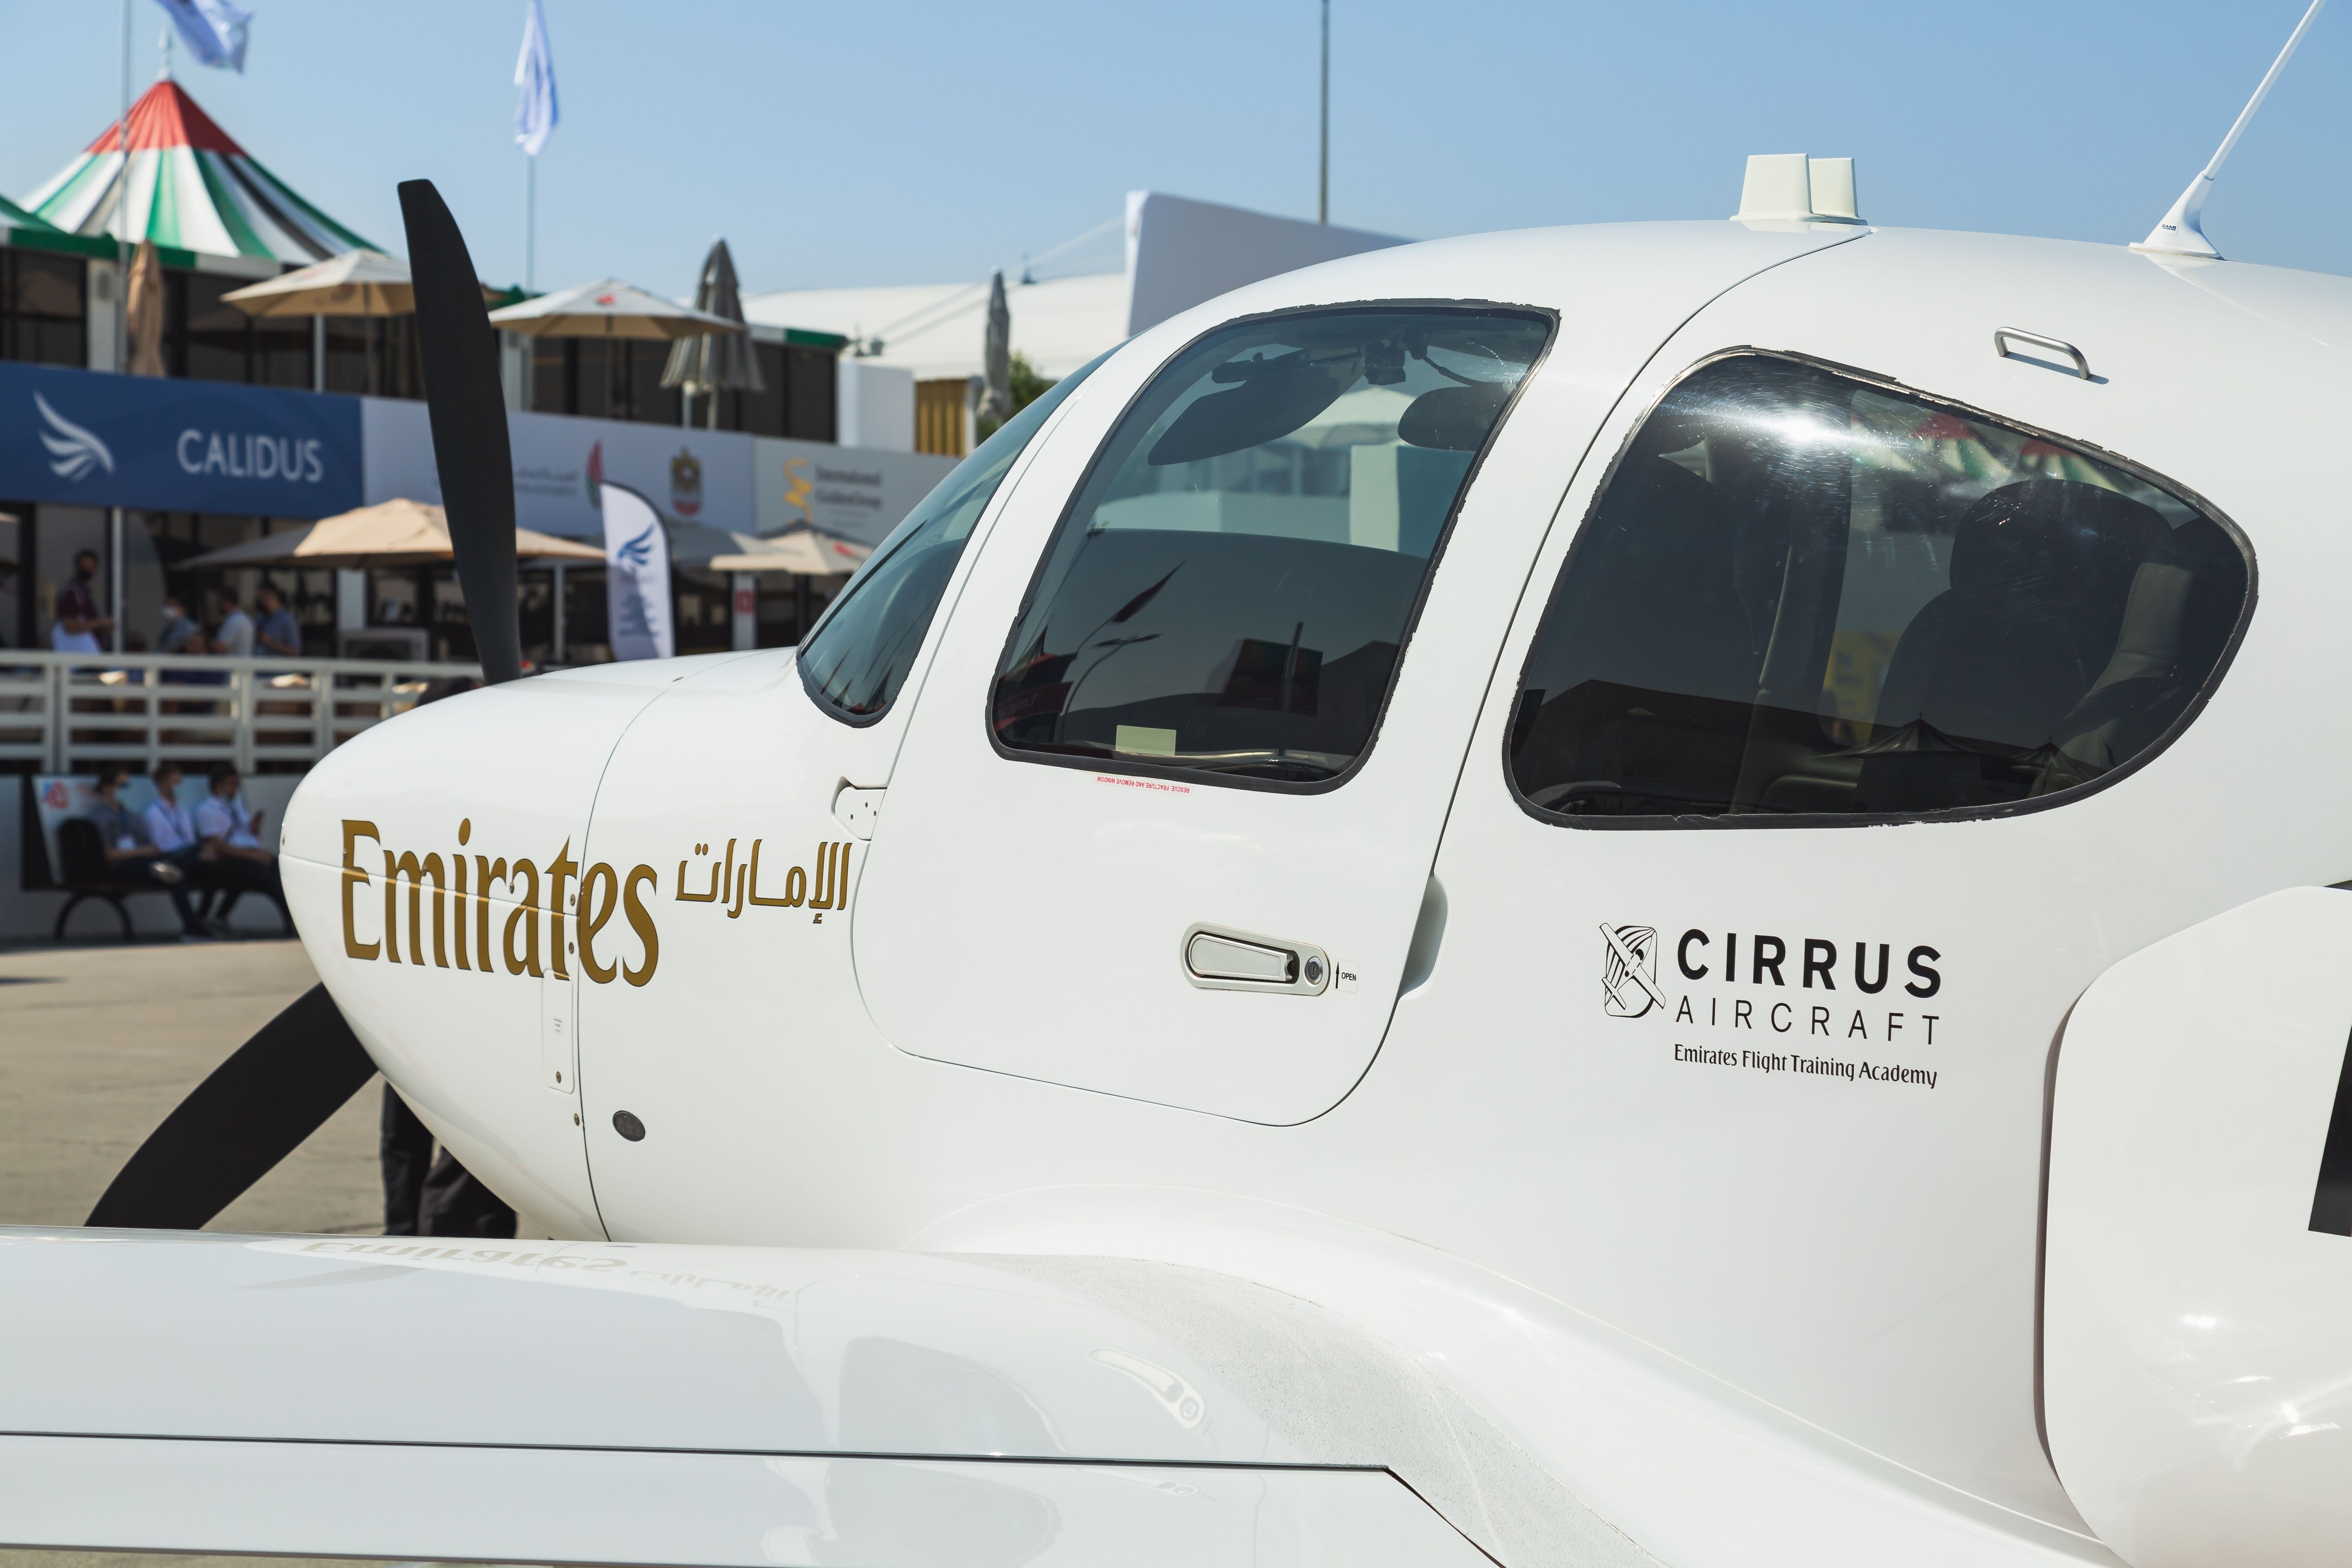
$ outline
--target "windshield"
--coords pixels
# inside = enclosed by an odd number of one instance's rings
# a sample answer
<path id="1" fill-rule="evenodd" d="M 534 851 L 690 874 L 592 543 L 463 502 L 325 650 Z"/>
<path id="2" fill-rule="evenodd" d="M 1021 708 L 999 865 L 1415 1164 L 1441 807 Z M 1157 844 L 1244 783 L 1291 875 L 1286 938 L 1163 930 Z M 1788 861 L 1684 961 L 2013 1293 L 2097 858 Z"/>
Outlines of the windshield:
<path id="1" fill-rule="evenodd" d="M 1056 406 L 1107 357 L 1107 353 L 1050 386 L 978 447 L 908 514 L 847 584 L 802 645 L 798 661 L 804 686 L 822 709 L 850 722 L 870 722 L 884 713 L 903 686 L 951 573 L 977 521 L 1013 462 Z"/>

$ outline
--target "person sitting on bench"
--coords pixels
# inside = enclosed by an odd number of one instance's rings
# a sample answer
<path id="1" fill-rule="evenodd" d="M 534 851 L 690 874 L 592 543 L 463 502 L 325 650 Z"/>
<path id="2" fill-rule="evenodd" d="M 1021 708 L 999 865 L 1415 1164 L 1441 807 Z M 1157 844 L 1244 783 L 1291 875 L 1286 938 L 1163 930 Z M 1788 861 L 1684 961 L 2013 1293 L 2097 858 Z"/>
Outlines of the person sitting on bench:
<path id="1" fill-rule="evenodd" d="M 259 891 L 271 900 L 285 917 L 285 904 L 277 854 L 263 847 L 259 839 L 264 814 L 250 812 L 241 798 L 241 777 L 233 763 L 218 763 L 210 771 L 210 793 L 196 807 L 193 818 L 207 858 L 214 858 L 231 897 L 217 913 L 223 921 L 241 892 Z M 290 918 L 286 920 L 291 935 Z"/>
<path id="2" fill-rule="evenodd" d="M 165 859 L 187 876 L 188 885 L 199 897 L 194 900 L 201 925 L 215 937 L 229 934 L 223 920 L 226 895 L 245 886 L 234 874 L 224 873 L 219 857 L 207 854 L 192 810 L 176 798 L 185 774 L 177 763 L 167 762 L 159 764 L 152 775 L 157 796 L 142 814 L 152 843 Z"/>
<path id="3" fill-rule="evenodd" d="M 206 941 L 210 937 L 186 895 L 187 874 L 158 850 L 143 817 L 128 810 L 119 797 L 129 770 L 118 764 L 101 768 L 97 784 L 98 801 L 89 813 L 105 851 L 110 876 L 122 883 L 152 888 L 168 893 L 182 925 L 184 941 Z"/>

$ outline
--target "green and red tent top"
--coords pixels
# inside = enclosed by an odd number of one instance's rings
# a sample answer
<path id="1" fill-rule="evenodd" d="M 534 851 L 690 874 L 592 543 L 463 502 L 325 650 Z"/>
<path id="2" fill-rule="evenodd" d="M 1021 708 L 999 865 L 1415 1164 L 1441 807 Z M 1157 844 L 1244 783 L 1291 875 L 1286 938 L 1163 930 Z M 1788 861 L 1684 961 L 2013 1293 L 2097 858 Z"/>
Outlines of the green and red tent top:
<path id="1" fill-rule="evenodd" d="M 67 233 L 88 237 L 153 241 L 159 247 L 186 252 L 271 258 L 300 266 L 358 248 L 381 248 L 329 216 L 254 160 L 216 124 L 175 81 L 166 78 L 156 82 L 130 110 L 128 180 L 117 125 L 110 125 L 81 155 L 22 202 L 33 216 Z"/>
<path id="2" fill-rule="evenodd" d="M 4 198 L 0 198 L 0 246 L 19 248 L 42 249 L 76 254 L 110 256 L 116 252 L 112 242 L 67 234 Z"/>

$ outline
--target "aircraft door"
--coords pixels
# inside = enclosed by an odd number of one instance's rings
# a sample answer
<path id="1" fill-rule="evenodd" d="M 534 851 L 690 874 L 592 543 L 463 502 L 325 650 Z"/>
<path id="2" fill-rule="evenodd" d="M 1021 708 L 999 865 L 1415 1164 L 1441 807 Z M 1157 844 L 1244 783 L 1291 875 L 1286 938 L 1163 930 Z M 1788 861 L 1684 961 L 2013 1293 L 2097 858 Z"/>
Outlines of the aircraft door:
<path id="1" fill-rule="evenodd" d="M 2321 831 L 2257 830 L 2260 813 L 2219 810 L 2244 744 L 2253 558 L 2223 505 L 2301 509 L 2265 455 L 2322 438 L 2316 427 L 2215 428 L 2230 396 L 2273 419 L 2279 400 L 2242 388 L 2185 405 L 2178 377 L 2231 362 L 2226 324 L 2160 338 L 2101 324 L 2179 297 L 2161 269 L 2016 280 L 1905 254 L 1905 237 L 1878 235 L 1748 282 L 1693 318 L 1612 416 L 1542 552 L 1470 753 L 1436 867 L 1451 914 L 1435 971 L 1399 1008 L 1383 1069 L 1488 1110 L 1545 1221 L 1504 1238 L 1571 1304 L 1898 1462 L 1979 1496 L 2062 1524 L 2073 1517 L 2036 1435 L 2036 1224 L 2051 1042 L 2075 997 L 2122 955 L 2268 888 L 2343 875 Z M 2017 320 L 2085 343 L 2098 381 L 1994 354 L 1992 328 Z"/>
<path id="2" fill-rule="evenodd" d="M 861 990 L 887 1037 L 919 1056 L 1256 1121 L 1290 1124 L 1321 1113 L 1349 1092 L 1376 1051 L 1406 970 L 1437 839 L 1475 705 L 1529 553 L 1596 413 L 1574 394 L 1520 395 L 1553 330 L 1545 313 L 1497 308 L 1374 307 L 1262 317 L 1201 338 L 1133 394 L 1056 431 L 992 535 L 942 646 L 880 816 L 852 925 Z M 1521 426 L 1563 414 L 1575 438 L 1522 434 Z"/>

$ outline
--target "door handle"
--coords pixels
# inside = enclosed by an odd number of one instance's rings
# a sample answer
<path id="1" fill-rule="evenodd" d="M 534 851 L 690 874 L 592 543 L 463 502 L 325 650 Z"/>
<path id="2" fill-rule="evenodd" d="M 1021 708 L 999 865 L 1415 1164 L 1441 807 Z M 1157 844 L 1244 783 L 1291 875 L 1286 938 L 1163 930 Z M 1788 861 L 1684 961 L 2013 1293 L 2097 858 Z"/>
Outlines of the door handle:
<path id="1" fill-rule="evenodd" d="M 1332 982 L 1329 955 L 1318 946 L 1199 922 L 1185 931 L 1180 950 L 1180 962 L 1187 981 L 1195 987 L 1302 995 L 1321 994 Z"/>

